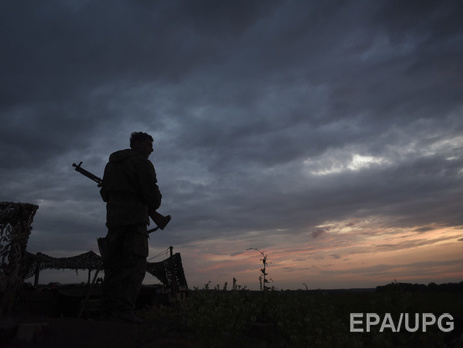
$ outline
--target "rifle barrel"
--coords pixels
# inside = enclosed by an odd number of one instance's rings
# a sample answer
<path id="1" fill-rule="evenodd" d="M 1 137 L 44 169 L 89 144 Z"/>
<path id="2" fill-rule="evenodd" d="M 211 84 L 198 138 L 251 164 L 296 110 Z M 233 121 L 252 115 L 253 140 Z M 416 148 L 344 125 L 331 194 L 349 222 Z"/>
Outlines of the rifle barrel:
<path id="1" fill-rule="evenodd" d="M 72 166 L 76 168 L 74 169 L 90 179 L 94 181 L 99 185 L 97 186 L 101 186 L 103 182 L 103 180 L 95 175 L 89 172 L 83 168 L 81 166 L 82 162 L 80 162 L 77 166 L 74 162 Z"/>

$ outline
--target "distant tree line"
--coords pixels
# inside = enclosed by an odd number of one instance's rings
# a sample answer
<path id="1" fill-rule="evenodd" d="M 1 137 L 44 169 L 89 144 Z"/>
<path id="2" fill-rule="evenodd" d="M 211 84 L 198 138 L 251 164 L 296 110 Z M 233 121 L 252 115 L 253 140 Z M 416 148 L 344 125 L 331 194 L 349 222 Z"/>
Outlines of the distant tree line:
<path id="1" fill-rule="evenodd" d="M 451 283 L 437 284 L 432 282 L 427 285 L 423 284 L 411 283 L 401 283 L 395 282 L 382 286 L 376 286 L 376 292 L 387 292 L 401 290 L 399 291 L 416 292 L 463 292 L 463 281 L 458 283 Z"/>

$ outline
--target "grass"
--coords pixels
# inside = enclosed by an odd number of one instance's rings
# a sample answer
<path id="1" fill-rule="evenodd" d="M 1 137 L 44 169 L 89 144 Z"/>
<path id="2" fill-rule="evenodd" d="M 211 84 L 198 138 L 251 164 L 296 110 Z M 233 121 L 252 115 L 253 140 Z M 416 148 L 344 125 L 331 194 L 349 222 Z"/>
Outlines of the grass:
<path id="1" fill-rule="evenodd" d="M 226 290 L 227 286 L 190 291 L 184 301 L 154 305 L 146 305 L 136 313 L 146 320 L 144 324 L 136 328 L 138 340 L 133 346 L 148 347 L 160 339 L 175 342 L 183 342 L 190 347 L 346 347 L 463 347 L 463 283 L 438 286 L 432 284 L 428 286 L 394 283 L 369 291 L 350 291 L 346 290 L 252 291 L 241 288 L 234 283 L 231 290 Z M 420 329 L 413 333 L 403 329 L 399 333 L 387 328 L 381 332 L 380 325 L 372 326 L 371 332 L 351 332 L 350 313 L 364 313 L 363 322 L 367 313 L 375 313 L 382 319 L 390 312 L 395 324 L 400 313 L 409 313 L 414 318 L 415 313 L 432 313 L 438 316 L 444 313 L 450 313 L 454 320 L 454 330 L 450 332 L 443 332 L 435 325 L 429 327 L 425 333 Z M 32 310 L 38 313 L 53 315 L 53 308 L 59 305 L 61 312 L 66 308 L 59 304 L 51 290 L 29 292 L 28 301 L 22 300 L 16 309 Z"/>
<path id="2" fill-rule="evenodd" d="M 160 322 L 169 323 L 168 327 L 164 326 L 165 334 L 174 333 L 188 338 L 202 347 L 370 347 L 408 347 L 412 346 L 433 347 L 455 347 L 463 345 L 463 298 L 461 290 L 434 289 L 433 291 L 410 289 L 394 282 L 393 285 L 368 292 L 356 291 L 272 291 L 260 292 L 244 290 L 229 291 L 217 290 L 201 290 L 191 291 L 185 302 L 180 302 L 171 307 L 157 308 L 154 312 Z M 385 313 L 391 313 L 395 321 L 400 313 L 433 313 L 437 315 L 450 312 L 454 319 L 455 329 L 447 333 L 440 331 L 436 325 L 429 327 L 425 333 L 420 330 L 413 333 L 405 331 L 395 332 L 387 328 L 380 333 L 380 325 L 373 326 L 371 332 L 350 332 L 350 313 L 376 313 L 383 319 Z"/>

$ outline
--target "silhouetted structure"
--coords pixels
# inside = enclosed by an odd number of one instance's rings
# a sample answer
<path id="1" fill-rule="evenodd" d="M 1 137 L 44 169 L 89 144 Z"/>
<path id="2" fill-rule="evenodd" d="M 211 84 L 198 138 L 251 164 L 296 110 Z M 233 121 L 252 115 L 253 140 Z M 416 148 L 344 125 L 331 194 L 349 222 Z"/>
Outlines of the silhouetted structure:
<path id="1" fill-rule="evenodd" d="M 39 206 L 27 203 L 0 202 L 0 317 L 3 312 L 9 312 L 13 304 L 16 295 L 22 287 L 24 270 L 23 261 L 30 233 L 32 228 L 31 225 L 36 212 Z"/>
<path id="2" fill-rule="evenodd" d="M 100 256 L 92 251 L 87 252 L 76 256 L 58 258 L 49 256 L 39 252 L 35 255 L 27 251 L 24 260 L 24 273 L 23 278 L 27 279 L 31 277 L 35 277 L 34 282 L 35 287 L 39 284 L 39 275 L 42 270 L 49 269 L 62 270 L 60 269 L 81 270 L 89 270 L 88 283 L 90 283 L 91 276 L 90 275 L 91 271 L 102 269 L 102 260 Z M 184 272 L 180 253 L 173 254 L 171 246 L 171 254 L 169 258 L 159 262 L 147 262 L 147 272 L 159 279 L 164 286 L 169 289 L 172 295 L 176 296 L 178 292 L 184 292 L 188 290 L 187 282 Z"/>
<path id="3" fill-rule="evenodd" d="M 39 277 L 40 271 L 47 269 L 53 269 L 58 270 L 62 269 L 83 270 L 89 270 L 89 283 L 90 281 L 90 271 L 102 269 L 102 261 L 101 257 L 92 251 L 87 252 L 76 256 L 58 258 L 49 256 L 40 252 L 34 255 L 26 251 L 25 263 L 25 269 L 24 280 L 35 275 L 34 284 L 36 287 L 39 283 Z"/>

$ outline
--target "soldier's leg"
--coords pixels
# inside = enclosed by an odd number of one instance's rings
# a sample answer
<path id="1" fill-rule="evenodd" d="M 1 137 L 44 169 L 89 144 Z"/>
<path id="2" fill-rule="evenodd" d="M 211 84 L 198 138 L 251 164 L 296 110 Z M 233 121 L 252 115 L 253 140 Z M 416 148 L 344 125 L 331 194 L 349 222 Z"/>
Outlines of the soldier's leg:
<path id="1" fill-rule="evenodd" d="M 138 225 L 134 226 L 118 226 L 109 228 L 107 237 L 108 243 L 107 251 L 104 259 L 105 277 L 103 286 L 102 313 L 105 317 L 132 312 L 135 307 L 138 294 L 145 276 L 146 268 L 146 258 L 148 254 L 148 236 L 146 225 Z"/>
<path id="2" fill-rule="evenodd" d="M 119 301 L 121 290 L 121 282 L 123 281 L 121 278 L 120 272 L 123 266 L 124 243 L 125 235 L 125 228 L 120 226 L 108 226 L 108 232 L 106 237 L 107 241 L 107 246 L 103 262 L 105 275 L 104 279 L 102 301 L 101 308 L 103 316 L 111 316 L 112 312 L 116 311 L 119 306 Z"/>
<path id="3" fill-rule="evenodd" d="M 121 277 L 124 279 L 121 297 L 121 309 L 127 311 L 131 311 L 135 308 L 136 300 L 146 273 L 146 259 L 148 255 L 148 235 L 146 225 L 139 225 L 131 227 L 126 233 L 124 249 L 125 250 L 123 268 Z"/>

